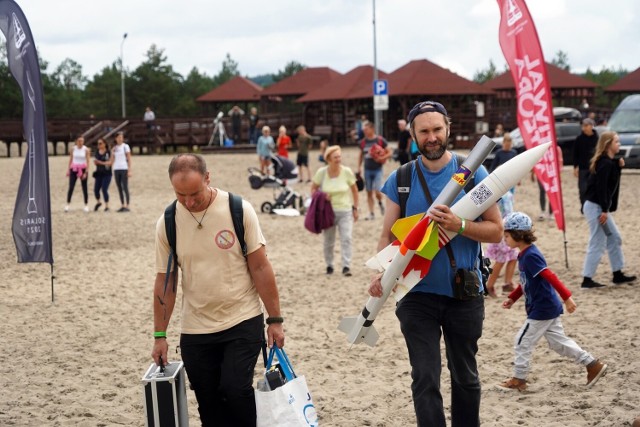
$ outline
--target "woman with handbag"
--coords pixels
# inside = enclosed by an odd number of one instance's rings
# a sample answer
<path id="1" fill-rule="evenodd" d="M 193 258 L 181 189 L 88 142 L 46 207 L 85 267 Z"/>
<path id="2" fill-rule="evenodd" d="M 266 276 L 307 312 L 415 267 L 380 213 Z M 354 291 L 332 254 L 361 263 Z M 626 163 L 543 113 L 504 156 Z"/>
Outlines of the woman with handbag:
<path id="1" fill-rule="evenodd" d="M 324 230 L 324 256 L 326 264 L 326 274 L 334 273 L 333 261 L 336 232 L 337 228 L 340 233 L 340 238 L 342 262 L 342 273 L 346 276 L 352 276 L 350 268 L 352 249 L 352 236 L 353 224 L 358 218 L 358 190 L 356 184 L 356 177 L 351 169 L 341 164 L 341 149 L 338 145 L 328 146 L 323 155 L 328 166 L 320 168 L 313 177 L 311 190 L 312 194 L 320 190 L 326 194 L 335 214 L 334 225 Z"/>

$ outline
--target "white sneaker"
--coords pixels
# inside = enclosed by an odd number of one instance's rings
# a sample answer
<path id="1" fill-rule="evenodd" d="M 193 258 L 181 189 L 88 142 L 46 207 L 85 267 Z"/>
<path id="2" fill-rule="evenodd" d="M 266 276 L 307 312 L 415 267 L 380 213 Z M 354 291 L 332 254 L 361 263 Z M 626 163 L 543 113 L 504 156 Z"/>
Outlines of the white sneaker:
<path id="1" fill-rule="evenodd" d="M 64 212 L 68 212 L 69 210 L 69 205 L 66 205 L 64 208 Z"/>
<path id="2" fill-rule="evenodd" d="M 86 213 L 90 212 L 89 211 L 89 207 L 85 205 L 84 209 L 82 210 Z"/>

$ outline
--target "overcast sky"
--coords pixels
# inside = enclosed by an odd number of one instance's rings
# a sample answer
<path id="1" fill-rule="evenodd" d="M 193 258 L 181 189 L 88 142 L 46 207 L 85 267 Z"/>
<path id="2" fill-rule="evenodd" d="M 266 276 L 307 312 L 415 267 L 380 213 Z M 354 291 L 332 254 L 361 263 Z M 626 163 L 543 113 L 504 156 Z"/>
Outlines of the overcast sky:
<path id="1" fill-rule="evenodd" d="M 184 77 L 194 67 L 211 76 L 217 74 L 227 53 L 237 62 L 240 74 L 251 76 L 277 72 L 293 60 L 308 66 L 328 66 L 343 74 L 362 64 L 374 64 L 372 0 L 194 0 L 55 0 L 17 0 L 28 20 L 41 57 L 49 62 L 49 73 L 67 57 L 82 64 L 84 74 L 90 77 L 119 58 L 124 33 L 128 34 L 123 46 L 125 68 L 132 70 L 145 60 L 145 54 L 153 43 L 164 50 L 168 63 Z M 499 9 L 496 0 L 376 0 L 377 64 L 382 71 L 391 72 L 414 59 L 427 59 L 471 80 L 476 71 L 487 68 L 491 58 L 500 71 L 506 66 L 498 41 Z M 566 52 L 573 72 L 584 72 L 588 67 L 597 72 L 603 67 L 622 67 L 631 72 L 640 66 L 640 0 L 529 0 L 527 4 L 537 28 L 546 60 L 551 61 L 559 50 Z"/>

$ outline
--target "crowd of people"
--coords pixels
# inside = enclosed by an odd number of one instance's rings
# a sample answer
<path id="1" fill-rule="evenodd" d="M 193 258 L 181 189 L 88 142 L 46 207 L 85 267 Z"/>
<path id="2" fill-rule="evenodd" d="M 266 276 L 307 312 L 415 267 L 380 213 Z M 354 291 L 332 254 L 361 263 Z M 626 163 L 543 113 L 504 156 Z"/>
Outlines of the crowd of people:
<path id="1" fill-rule="evenodd" d="M 68 168 L 66 174 L 69 179 L 67 202 L 64 209 L 68 213 L 71 209 L 71 203 L 76 183 L 80 180 L 83 196 L 84 206 L 82 210 L 86 213 L 90 212 L 88 188 L 88 182 L 91 165 L 95 166 L 92 176 L 94 180 L 94 194 L 96 201 L 93 211 L 98 211 L 104 204 L 104 211 L 109 213 L 109 189 L 112 178 L 115 178 L 121 204 L 117 212 L 129 212 L 130 197 L 128 180 L 131 176 L 132 170 L 131 148 L 125 141 L 123 132 L 117 132 L 113 140 L 114 144 L 111 148 L 105 139 L 100 137 L 97 141 L 97 150 L 92 154 L 90 148 L 85 145 L 84 137 L 80 136 L 76 138 L 75 143 L 70 155 Z"/>
<path id="2" fill-rule="evenodd" d="M 358 150 L 357 164 L 353 169 L 342 163 L 342 148 L 323 139 L 319 147 L 321 166 L 312 173 L 308 159 L 314 144 L 304 125 L 296 127 L 294 135 L 282 125 L 275 140 L 266 124 L 254 140 L 262 174 L 270 173 L 273 156 L 288 158 L 290 149 L 295 149 L 300 185 L 308 186 L 312 195 L 323 198 L 334 213 L 334 222 L 323 230 L 322 253 L 328 276 L 335 272 L 335 242 L 339 233 L 341 275 L 350 278 L 354 228 L 365 207 L 364 220 L 375 221 L 378 210 L 382 219 L 377 246 L 378 252 L 396 240 L 391 228 L 398 219 L 427 211 L 440 228 L 459 235 L 433 258 L 429 271 L 395 307 L 411 366 L 411 392 L 418 425 L 446 426 L 445 407 L 440 389 L 442 370 L 440 342 L 443 338 L 451 387 L 451 426 L 479 426 L 481 388 L 476 357 L 483 328 L 485 298 L 497 297 L 497 282 L 504 267 L 503 308 L 510 309 L 523 295 L 527 318 L 514 339 L 513 375 L 494 386 L 509 393 L 526 391 L 534 348 L 543 336 L 552 350 L 586 367 L 586 387 L 593 387 L 607 371 L 607 364 L 583 349 L 565 333 L 562 323 L 563 305 L 569 314 L 578 308 L 569 290 L 549 267 L 537 246 L 533 219 L 515 209 L 517 189 L 512 189 L 478 218 L 459 218 L 447 205 L 432 205 L 460 165 L 460 158 L 448 149 L 451 120 L 444 105 L 432 100 L 414 105 L 406 120 L 398 120 L 397 161 L 410 167 L 410 187 L 415 189 L 403 197 L 397 169 L 385 179 L 383 166 L 394 154 L 388 141 L 376 132 L 374 123 L 362 116 L 355 133 Z M 156 274 L 153 299 L 154 344 L 151 357 L 159 365 L 166 362 L 169 349 L 166 332 L 175 302 L 177 266 L 182 268 L 184 298 L 180 344 L 185 367 L 197 399 L 202 425 L 255 426 L 255 408 L 252 381 L 258 355 L 263 346 L 284 346 L 284 332 L 276 277 L 266 255 L 266 245 L 256 213 L 248 202 L 242 202 L 245 236 L 228 236 L 234 228 L 229 193 L 213 185 L 204 158 L 195 154 L 181 154 L 174 157 L 167 172 L 178 202 L 174 218 L 185 237 L 174 250 L 166 232 L 166 215 L 160 216 L 156 228 Z M 582 121 L 582 133 L 575 141 L 573 159 L 582 212 L 590 233 L 582 273 L 582 289 L 606 287 L 593 279 L 605 249 L 609 257 L 613 285 L 633 284 L 637 277 L 626 273 L 621 234 L 612 215 L 617 209 L 623 160 L 618 158 L 619 138 L 615 132 L 596 133 L 591 118 Z M 89 212 L 88 176 L 93 171 L 95 210 L 109 211 L 109 185 L 115 179 L 121 204 L 119 212 L 129 212 L 130 199 L 128 181 L 132 172 L 131 149 L 120 131 L 111 142 L 99 138 L 94 154 L 79 136 L 70 154 L 67 174 L 69 182 L 65 211 L 69 211 L 75 185 L 80 180 L 85 212 Z M 477 182 L 517 155 L 508 132 L 497 129 L 504 140 L 489 168 L 480 167 L 474 178 Z M 493 271 L 484 283 L 479 258 L 483 246 L 493 262 Z M 455 288 L 459 271 L 470 273 L 478 287 L 474 290 Z M 381 297 L 383 291 L 380 274 L 372 278 L 368 291 L 372 297 Z M 234 107 L 230 112 L 234 136 L 238 137 L 243 111 Z M 367 204 L 361 208 L 357 176 L 363 176 Z M 250 142 L 259 123 L 256 110 L 251 110 Z M 229 264 L 242 273 L 242 278 L 226 276 Z M 234 288 L 221 293 L 214 291 L 223 283 Z M 176 258 L 176 265 L 167 267 L 171 252 Z M 208 239 L 226 232 L 224 239 Z"/>

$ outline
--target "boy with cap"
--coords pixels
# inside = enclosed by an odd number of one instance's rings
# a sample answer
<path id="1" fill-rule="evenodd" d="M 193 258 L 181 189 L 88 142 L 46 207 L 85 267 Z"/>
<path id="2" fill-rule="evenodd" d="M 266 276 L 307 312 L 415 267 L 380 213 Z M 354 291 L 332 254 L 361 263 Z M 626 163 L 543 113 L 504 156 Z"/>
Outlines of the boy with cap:
<path id="1" fill-rule="evenodd" d="M 580 208 L 581 214 L 584 205 L 588 179 L 590 162 L 593 156 L 597 142 L 599 137 L 597 133 L 594 129 L 595 123 L 592 118 L 585 118 L 582 122 L 582 130 L 581 134 L 577 136 L 573 146 L 573 157 L 574 175 L 578 180 L 580 203 Z"/>
<path id="2" fill-rule="evenodd" d="M 592 387 L 606 371 L 607 365 L 586 352 L 574 341 L 565 335 L 560 316 L 563 312 L 561 302 L 558 298 L 559 293 L 569 313 L 573 313 L 577 305 L 572 298 L 571 293 L 551 270 L 547 266 L 545 258 L 533 243 L 537 240 L 532 229 L 532 221 L 525 213 L 513 212 L 505 217 L 503 222 L 505 239 L 508 246 L 519 249 L 518 261 L 521 283 L 508 297 L 503 303 L 503 308 L 510 309 L 518 298 L 524 294 L 527 319 L 515 337 L 515 345 L 514 376 L 498 385 L 498 389 L 524 391 L 527 387 L 526 377 L 530 369 L 532 353 L 537 343 L 542 337 L 546 338 L 551 349 L 564 356 L 570 357 L 576 362 L 585 366 L 587 371 L 587 388 Z"/>

